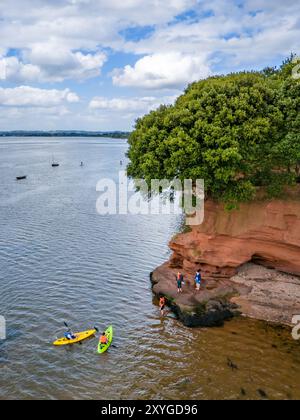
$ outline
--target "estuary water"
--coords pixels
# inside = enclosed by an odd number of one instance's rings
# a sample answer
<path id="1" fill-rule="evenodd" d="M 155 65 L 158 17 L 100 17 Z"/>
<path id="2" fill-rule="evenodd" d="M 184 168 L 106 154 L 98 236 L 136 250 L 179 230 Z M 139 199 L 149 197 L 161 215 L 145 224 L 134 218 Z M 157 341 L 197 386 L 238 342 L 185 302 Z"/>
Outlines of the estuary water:
<path id="1" fill-rule="evenodd" d="M 300 399 L 300 344 L 292 339 L 290 329 L 276 328 L 257 321 L 237 319 L 227 323 L 223 328 L 209 329 L 188 329 L 170 315 L 162 319 L 152 294 L 149 273 L 169 257 L 168 240 L 183 227 L 181 216 L 151 216 L 99 215 L 96 210 L 97 193 L 96 184 L 102 178 L 118 179 L 118 171 L 126 166 L 127 140 L 100 138 L 0 138 L 0 314 L 6 318 L 7 339 L 0 342 L 0 399 L 192 399 L 269 398 Z M 97 338 L 91 339 L 79 345 L 56 348 L 51 343 L 65 333 L 64 320 L 76 331 L 90 329 L 95 325 L 101 330 L 112 324 L 115 330 L 114 347 L 103 355 L 96 354 Z M 16 182 L 16 176 L 27 175 L 27 180 Z M 51 168 L 52 159 L 61 163 L 58 168 Z M 232 361 L 237 368 L 233 370 L 228 360 Z"/>

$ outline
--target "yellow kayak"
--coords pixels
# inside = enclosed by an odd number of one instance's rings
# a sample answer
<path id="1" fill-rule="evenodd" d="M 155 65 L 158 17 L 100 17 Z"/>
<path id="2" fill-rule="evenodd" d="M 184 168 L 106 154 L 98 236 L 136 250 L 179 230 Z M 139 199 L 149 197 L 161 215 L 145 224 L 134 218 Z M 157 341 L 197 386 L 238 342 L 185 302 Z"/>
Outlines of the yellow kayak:
<path id="1" fill-rule="evenodd" d="M 60 346 L 69 345 L 81 342 L 95 335 L 96 334 L 96 330 L 94 329 L 92 330 L 85 331 L 83 332 L 75 333 L 73 334 L 77 337 L 75 339 L 71 340 L 70 340 L 65 337 L 61 338 L 57 340 L 52 344 L 55 346 Z"/>

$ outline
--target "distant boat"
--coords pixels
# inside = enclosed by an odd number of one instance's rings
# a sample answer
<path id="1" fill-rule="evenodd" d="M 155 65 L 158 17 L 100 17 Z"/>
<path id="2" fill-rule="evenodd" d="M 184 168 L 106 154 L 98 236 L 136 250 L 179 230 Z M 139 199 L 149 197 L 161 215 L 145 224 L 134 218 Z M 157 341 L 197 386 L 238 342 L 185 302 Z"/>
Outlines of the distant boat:
<path id="1" fill-rule="evenodd" d="M 22 180 L 24 180 L 28 177 L 26 176 L 20 176 L 16 177 L 16 179 L 17 181 Z"/>
<path id="2" fill-rule="evenodd" d="M 80 166 L 83 167 L 84 165 L 83 161 L 82 163 L 81 161 Z"/>
<path id="3" fill-rule="evenodd" d="M 52 167 L 59 167 L 59 163 L 55 162 L 54 157 L 53 155 L 52 158 Z"/>

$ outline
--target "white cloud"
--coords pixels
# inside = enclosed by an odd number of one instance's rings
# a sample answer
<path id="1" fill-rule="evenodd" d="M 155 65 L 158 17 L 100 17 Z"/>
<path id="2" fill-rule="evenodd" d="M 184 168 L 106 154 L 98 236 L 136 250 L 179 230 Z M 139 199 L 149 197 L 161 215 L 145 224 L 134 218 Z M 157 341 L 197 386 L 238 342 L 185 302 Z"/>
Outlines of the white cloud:
<path id="1" fill-rule="evenodd" d="M 194 58 L 201 57 L 206 68 L 213 70 L 217 67 L 217 72 L 227 72 L 245 69 L 259 69 L 271 64 L 276 60 L 277 64 L 292 51 L 299 54 L 300 22 L 300 2 L 289 0 L 283 3 L 277 0 L 271 2 L 267 0 L 246 0 L 243 7 L 234 0 L 223 1 L 219 0 L 213 0 L 209 2 L 200 0 L 194 10 L 196 15 L 202 17 L 185 21 L 180 21 L 167 25 L 161 25 L 148 37 L 135 42 L 125 42 L 123 46 L 125 51 L 146 56 L 151 69 L 151 57 L 160 54 L 167 54 L 171 51 Z M 121 85 L 140 86 L 140 79 L 147 79 L 146 69 L 138 68 L 144 64 L 140 59 L 135 66 L 125 66 L 115 77 L 116 84 Z M 147 84 L 151 85 L 152 72 L 150 72 Z M 178 68 L 175 64 L 175 73 Z"/>
<path id="2" fill-rule="evenodd" d="M 1 130 L 38 130 L 42 129 L 47 130 L 55 130 L 59 128 L 73 129 L 76 125 L 76 117 L 65 105 L 57 105 L 59 106 L 43 107 L 2 107 L 0 114 L 0 124 Z"/>
<path id="3" fill-rule="evenodd" d="M 30 64 L 24 64 L 16 57 L 9 56 L 11 57 L 0 57 L 0 80 L 5 80 L 15 82 L 29 81 L 30 82 L 39 80 L 41 76 L 41 72 L 38 66 Z"/>
<path id="4" fill-rule="evenodd" d="M 98 76 L 101 72 L 101 68 L 106 60 L 106 55 L 101 52 L 91 53 L 73 52 L 53 42 L 46 44 L 35 44 L 32 48 L 26 55 L 27 60 L 40 68 L 41 74 L 41 78 L 45 80 L 60 82 L 66 79 L 84 79 Z"/>
<path id="5" fill-rule="evenodd" d="M 107 130 L 127 130 L 131 128 L 132 124 L 132 114 L 128 115 L 123 113 L 118 114 L 116 113 L 113 114 L 115 119 L 112 126 L 111 112 L 104 113 L 88 112 L 83 109 L 79 111 L 74 110 L 70 111 L 67 107 L 63 106 L 50 107 L 46 108 L 40 107 L 2 107 L 0 114 L 0 130 L 64 130 L 80 130 L 85 129 L 98 131 Z"/>
<path id="6" fill-rule="evenodd" d="M 48 105 L 49 94 L 42 95 L 52 119 L 56 118 L 62 128 L 68 126 L 100 129 L 104 126 L 108 128 L 117 125 L 130 127 L 132 119 L 165 101 L 166 88 L 171 95 L 193 80 L 205 77 L 213 72 L 221 73 L 243 69 L 261 68 L 266 65 L 278 63 L 292 51 L 299 54 L 300 24 L 300 2 L 293 0 L 242 0 L 169 0 L 165 2 L 153 0 L 0 0 L 0 81 L 4 86 L 33 85 L 37 83 L 62 83 L 63 88 L 67 86 L 66 80 L 72 81 L 72 91 L 76 82 L 99 76 L 106 59 L 110 59 L 110 52 L 114 53 L 114 63 L 118 63 L 118 52 L 136 55 L 136 64 L 132 56 L 129 62 L 123 64 L 126 56 L 122 55 L 122 64 L 114 64 L 115 67 L 123 67 L 112 72 L 113 82 L 122 93 L 114 93 L 118 98 L 108 99 L 96 97 L 97 93 L 96 82 L 86 83 L 85 98 L 78 106 L 71 107 L 65 96 L 50 100 L 59 101 L 58 105 Z M 32 117 L 32 125 L 36 122 L 34 111 L 42 113 L 45 108 L 36 98 L 37 94 L 31 94 L 32 105 L 12 105 L 1 108 L 1 126 L 5 124 L 4 114 L 16 112 L 20 117 L 18 121 L 28 127 Z M 128 93 L 127 87 L 137 89 L 134 98 L 123 97 Z M 59 119 L 60 113 L 68 112 L 68 107 L 72 108 L 74 115 Z M 155 98 L 146 97 L 145 89 L 155 90 Z M 190 10 L 194 12 L 181 19 L 175 16 Z M 46 113 L 38 123 L 47 127 Z M 129 39 L 128 34 L 135 33 L 134 27 L 138 27 L 137 36 Z M 111 87 L 109 83 L 104 89 L 111 97 Z M 16 118 L 7 119 L 13 129 Z M 2 100 L 9 101 L 1 90 Z M 12 92 L 10 102 L 16 96 L 16 92 Z M 30 94 L 22 92 L 25 99 Z M 150 25 L 150 31 L 142 26 Z M 108 81 L 104 78 L 100 81 L 104 84 Z M 17 102 L 22 104 L 22 97 Z M 82 110 L 76 114 L 77 108 Z"/>
<path id="7" fill-rule="evenodd" d="M 175 102 L 176 96 L 167 96 L 165 97 L 144 97 L 122 98 L 113 98 L 111 99 L 103 97 L 96 97 L 91 100 L 89 107 L 92 110 L 99 110 L 121 112 L 132 112 L 140 114 L 157 108 L 162 104 L 171 104 Z"/>
<path id="8" fill-rule="evenodd" d="M 207 77 L 210 73 L 209 67 L 205 64 L 205 60 L 201 57 L 188 55 L 177 52 L 170 52 L 163 54 L 155 54 L 141 58 L 133 67 L 128 65 L 122 70 L 115 72 L 113 79 L 114 84 L 120 86 L 136 87 L 148 89 L 176 89 L 181 88 L 190 82 Z"/>
<path id="9" fill-rule="evenodd" d="M 138 118 L 149 112 L 158 108 L 162 104 L 168 105 L 174 103 L 177 97 L 178 96 L 172 95 L 173 96 L 154 97 L 150 96 L 144 97 L 134 97 L 126 98 L 124 97 L 114 98 L 96 97 L 91 100 L 89 106 L 89 112 L 84 116 L 85 122 L 95 126 L 98 121 L 98 128 L 104 129 L 131 130 L 133 127 L 133 122 Z M 111 122 L 111 121 L 113 121 L 113 126 Z"/>
<path id="10" fill-rule="evenodd" d="M 11 48 L 31 48 L 38 40 L 42 44 L 47 44 L 50 39 L 72 50 L 87 49 L 94 50 L 100 45 L 113 48 L 122 38 L 118 35 L 119 31 L 130 26 L 158 25 L 167 23 L 173 17 L 196 4 L 198 0 L 168 0 L 167 8 L 158 0 L 89 0 L 82 1 L 36 0 L 1 0 L 0 7 L 1 24 L 0 29 L 0 39 L 4 47 Z"/>
<path id="11" fill-rule="evenodd" d="M 6 107 L 1 110 L 0 119 L 12 119 L 30 118 L 34 117 L 33 122 L 36 126 L 37 122 L 37 117 L 49 118 L 53 119 L 54 118 L 58 118 L 67 116 L 71 115 L 70 109 L 62 105 L 61 106 L 39 107 L 13 107 L 15 106 L 10 107 Z"/>
<path id="12" fill-rule="evenodd" d="M 216 0 L 169 0 L 166 8 L 157 0 L 15 0 L 1 0 L 0 5 L 0 79 L 19 83 L 40 82 L 61 82 L 67 79 L 81 80 L 98 76 L 105 60 L 103 49 L 108 47 L 114 50 L 143 55 L 150 65 L 149 80 L 143 67 L 144 61 L 139 60 L 135 66 L 126 66 L 113 78 L 118 86 L 140 86 L 151 85 L 151 80 L 155 80 L 158 86 L 173 85 L 181 85 L 202 74 L 206 75 L 209 67 L 216 63 L 215 55 L 221 55 L 219 62 L 227 72 L 230 68 L 235 71 L 235 66 L 263 66 L 275 57 L 288 55 L 291 50 L 299 53 L 300 19 L 300 3 L 293 0 L 282 1 L 278 0 L 244 0 L 244 2 Z M 187 77 L 171 75 L 168 69 L 158 71 L 157 67 L 160 54 L 171 53 L 181 54 L 183 65 L 187 67 Z M 153 34 L 136 42 L 125 40 L 119 33 L 126 28 L 145 25 L 153 26 Z M 192 10 L 201 18 L 181 21 L 175 17 L 188 10 Z M 9 57 L 5 53 L 11 48 L 20 49 L 19 58 Z M 199 62 L 203 70 L 193 69 Z M 176 65 L 176 73 L 180 72 Z"/>
<path id="13" fill-rule="evenodd" d="M 93 53 L 72 52 L 54 44 L 50 44 L 46 46 L 42 44 L 35 44 L 30 51 L 24 51 L 24 60 L 14 56 L 4 57 L 0 58 L 0 80 L 6 80 L 19 83 L 26 82 L 61 82 L 67 79 L 75 79 L 80 80 L 98 76 L 101 72 L 101 68 L 106 60 L 106 56 L 101 52 Z"/>
<path id="14" fill-rule="evenodd" d="M 70 79 L 81 80 L 98 76 L 107 57 L 99 50 L 107 47 L 121 51 L 124 42 L 119 32 L 129 27 L 148 25 L 164 25 L 176 15 L 195 5 L 198 0 L 168 0 L 168 7 L 162 7 L 161 1 L 153 0 L 48 0 L 1 0 L 0 5 L 1 22 L 0 29 L 0 79 L 18 83 L 39 82 L 60 82 Z M 18 58 L 6 56 L 3 52 L 10 49 L 16 49 L 20 52 Z M 91 51 L 85 54 L 81 51 Z"/>
<path id="15" fill-rule="evenodd" d="M 44 108 L 57 106 L 66 103 L 72 104 L 79 101 L 79 97 L 68 89 L 60 90 L 53 89 L 51 90 L 34 88 L 29 86 L 20 86 L 13 88 L 0 88 L 0 106 L 23 107 L 40 107 Z"/>

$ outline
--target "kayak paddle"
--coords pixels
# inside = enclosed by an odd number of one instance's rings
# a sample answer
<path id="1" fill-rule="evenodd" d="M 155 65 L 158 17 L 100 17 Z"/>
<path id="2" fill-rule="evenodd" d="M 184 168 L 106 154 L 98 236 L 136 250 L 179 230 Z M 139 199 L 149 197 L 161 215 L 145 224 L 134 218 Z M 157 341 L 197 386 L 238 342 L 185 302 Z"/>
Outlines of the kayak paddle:
<path id="1" fill-rule="evenodd" d="M 65 325 L 67 329 L 68 327 L 68 331 L 72 331 L 71 330 L 67 323 L 64 321 L 64 325 Z"/>

